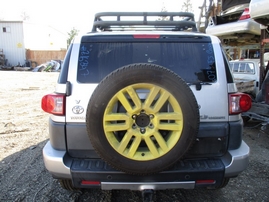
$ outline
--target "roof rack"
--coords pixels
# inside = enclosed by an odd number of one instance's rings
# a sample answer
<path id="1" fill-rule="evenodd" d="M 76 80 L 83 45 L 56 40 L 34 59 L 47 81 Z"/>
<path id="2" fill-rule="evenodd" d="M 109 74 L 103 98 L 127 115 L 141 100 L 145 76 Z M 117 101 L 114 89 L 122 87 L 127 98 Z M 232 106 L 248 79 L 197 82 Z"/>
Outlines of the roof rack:
<path id="1" fill-rule="evenodd" d="M 159 30 L 182 31 L 186 30 L 197 31 L 196 24 L 194 18 L 194 14 L 187 12 L 105 12 L 101 13 L 97 13 L 95 16 L 93 25 L 92 32 L 101 31 L 112 31 L 147 30 Z"/>

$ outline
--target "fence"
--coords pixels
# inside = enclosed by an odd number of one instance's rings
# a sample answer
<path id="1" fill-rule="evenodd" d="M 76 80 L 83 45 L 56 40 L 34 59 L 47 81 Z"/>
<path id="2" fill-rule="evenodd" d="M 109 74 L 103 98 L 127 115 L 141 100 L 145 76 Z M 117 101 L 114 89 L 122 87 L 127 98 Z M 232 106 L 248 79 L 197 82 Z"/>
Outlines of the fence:
<path id="1" fill-rule="evenodd" d="M 66 50 L 58 50 L 60 51 L 55 50 L 55 51 L 53 50 L 49 51 L 51 50 L 46 51 L 42 50 L 28 50 L 30 49 L 26 50 L 26 60 L 30 61 L 31 62 L 31 66 L 34 67 L 52 60 L 63 60 L 65 56 L 66 52 Z"/>

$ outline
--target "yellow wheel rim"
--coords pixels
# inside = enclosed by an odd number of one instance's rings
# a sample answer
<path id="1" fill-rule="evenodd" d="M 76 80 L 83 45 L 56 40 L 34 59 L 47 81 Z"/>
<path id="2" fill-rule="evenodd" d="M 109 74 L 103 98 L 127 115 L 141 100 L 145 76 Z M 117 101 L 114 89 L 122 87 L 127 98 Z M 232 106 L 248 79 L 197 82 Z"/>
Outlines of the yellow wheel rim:
<path id="1" fill-rule="evenodd" d="M 183 127 L 183 117 L 181 108 L 175 97 L 170 92 L 163 88 L 149 83 L 141 83 L 128 86 L 122 89 L 115 94 L 109 102 L 105 110 L 103 120 L 103 126 L 106 138 L 111 146 L 121 155 L 130 159 L 138 161 L 147 161 L 156 159 L 168 153 L 176 144 L 180 139 Z"/>

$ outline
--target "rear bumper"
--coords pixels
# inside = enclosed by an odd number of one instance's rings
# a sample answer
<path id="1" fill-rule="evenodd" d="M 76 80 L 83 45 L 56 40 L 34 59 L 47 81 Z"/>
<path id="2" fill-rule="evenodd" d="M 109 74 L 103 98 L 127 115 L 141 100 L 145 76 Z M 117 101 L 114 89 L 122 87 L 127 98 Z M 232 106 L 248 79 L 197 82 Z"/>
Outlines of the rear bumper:
<path id="1" fill-rule="evenodd" d="M 247 168 L 250 150 L 246 143 L 242 142 L 241 146 L 235 150 L 231 150 L 224 156 L 218 159 L 206 159 L 187 160 L 181 161 L 176 164 L 170 169 L 154 175 L 146 176 L 134 176 L 115 170 L 100 159 L 73 159 L 67 155 L 65 151 L 59 151 L 54 149 L 48 141 L 43 150 L 43 156 L 46 169 L 52 174 L 54 178 L 65 179 L 72 179 L 74 186 L 84 188 L 100 187 L 105 190 L 118 189 L 140 190 L 149 189 L 174 189 L 178 188 L 187 189 L 193 189 L 196 187 L 208 186 L 208 184 L 203 184 L 203 180 L 213 180 L 212 186 L 216 186 L 222 182 L 223 178 L 235 177 Z M 89 181 L 100 182 L 94 185 L 88 183 Z M 84 181 L 87 183 L 82 183 Z"/>
<path id="2" fill-rule="evenodd" d="M 249 161 L 250 148 L 248 146 L 243 140 L 240 148 L 239 148 L 235 150 L 229 150 L 228 154 L 223 157 L 222 158 L 222 162 L 224 163 L 225 167 L 225 174 L 224 176 L 228 178 L 237 176 L 239 174 L 247 168 Z"/>
<path id="3" fill-rule="evenodd" d="M 262 0 L 253 0 L 255 1 L 251 1 L 249 6 L 250 10 L 250 12 L 251 18 L 257 20 L 255 19 L 263 18 L 267 19 L 269 18 L 269 14 L 268 1 Z"/>
<path id="4" fill-rule="evenodd" d="M 48 141 L 43 149 L 43 159 L 46 169 L 56 178 L 62 178 L 71 179 L 71 174 L 70 169 L 72 161 L 71 158 L 70 160 L 66 154 L 66 151 L 55 150 L 52 146 L 50 142 L 51 141 Z"/>
<path id="5" fill-rule="evenodd" d="M 206 29 L 206 33 L 209 34 L 221 37 L 226 36 L 243 33 L 246 33 L 256 35 L 260 35 L 260 25 L 256 22 L 255 21 L 250 19 L 251 20 L 245 20 L 229 23 L 217 25 L 212 25 L 207 27 Z"/>

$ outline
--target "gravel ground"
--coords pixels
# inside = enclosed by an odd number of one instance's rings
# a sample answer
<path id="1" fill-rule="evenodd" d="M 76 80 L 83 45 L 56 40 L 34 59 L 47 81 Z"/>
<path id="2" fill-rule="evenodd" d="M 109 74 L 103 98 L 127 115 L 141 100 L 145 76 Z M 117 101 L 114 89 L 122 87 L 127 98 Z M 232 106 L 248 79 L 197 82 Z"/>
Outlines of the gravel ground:
<path id="1" fill-rule="evenodd" d="M 40 108 L 40 101 L 43 95 L 53 92 L 57 78 L 58 73 L 52 73 L 0 71 L 0 95 L 1 99 L 0 122 L 0 201 L 44 201 L 59 202 L 66 201 L 117 202 L 137 202 L 142 201 L 141 193 L 134 191 L 122 191 L 118 190 L 112 191 L 90 190 L 85 190 L 74 192 L 63 190 L 58 183 L 45 169 L 42 158 L 42 148 L 48 140 L 48 114 L 44 113 Z M 244 129 L 244 139 L 251 148 L 250 162 L 247 170 L 236 178 L 230 180 L 230 183 L 224 188 L 220 190 L 172 190 L 158 191 L 154 192 L 153 200 L 157 202 L 186 201 L 217 201 L 221 202 L 240 201 L 256 201 L 260 202 L 269 200 L 269 126 L 261 131 L 261 127 L 252 127 L 258 124 L 257 122 L 249 122 Z"/>

